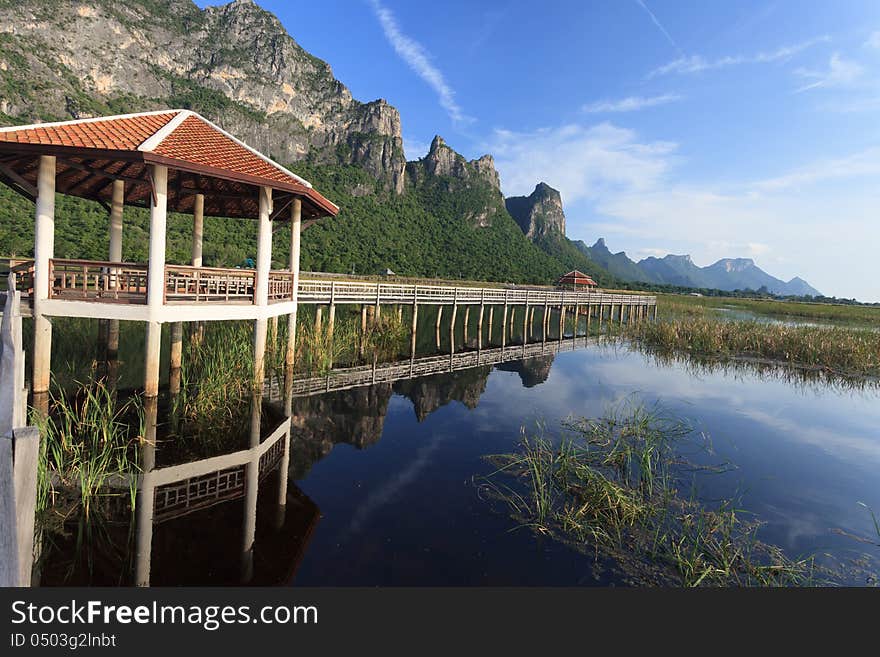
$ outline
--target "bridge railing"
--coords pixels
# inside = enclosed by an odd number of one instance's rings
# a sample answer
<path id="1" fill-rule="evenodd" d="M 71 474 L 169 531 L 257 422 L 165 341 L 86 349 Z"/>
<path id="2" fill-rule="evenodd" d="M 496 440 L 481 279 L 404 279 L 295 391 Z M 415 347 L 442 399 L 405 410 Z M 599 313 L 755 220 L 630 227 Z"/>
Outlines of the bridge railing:
<path id="1" fill-rule="evenodd" d="M 146 303 L 148 265 L 133 263 L 61 259 L 51 259 L 49 263 L 50 298 L 137 303 Z"/>
<path id="2" fill-rule="evenodd" d="M 249 269 L 214 268 L 179 265 L 165 265 L 165 302 L 190 302 L 199 303 L 206 302 L 219 303 L 242 302 L 253 302 L 256 283 L 256 271 Z"/>

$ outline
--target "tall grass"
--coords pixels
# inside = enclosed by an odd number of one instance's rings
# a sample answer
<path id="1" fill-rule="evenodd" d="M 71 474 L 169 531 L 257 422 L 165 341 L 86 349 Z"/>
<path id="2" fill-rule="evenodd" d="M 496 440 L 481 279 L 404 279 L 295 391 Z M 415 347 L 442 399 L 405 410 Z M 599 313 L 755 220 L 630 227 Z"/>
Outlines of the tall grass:
<path id="1" fill-rule="evenodd" d="M 104 496 L 119 496 L 118 484 L 111 493 L 108 485 L 114 476 L 135 474 L 139 471 L 137 449 L 145 436 L 145 422 L 142 400 L 135 396 L 120 402 L 114 390 L 100 380 L 81 385 L 75 394 L 61 394 L 55 389 L 50 393 L 49 412 L 47 416 L 33 415 L 42 433 L 38 491 L 38 510 L 45 511 L 51 507 L 66 513 L 80 509 L 87 520 Z M 123 493 L 133 499 L 134 491 L 130 488 Z"/>
<path id="2" fill-rule="evenodd" d="M 748 520 L 731 499 L 710 505 L 701 502 L 695 494 L 684 495 L 680 492 L 697 467 L 686 454 L 689 448 L 709 449 L 705 436 L 698 434 L 686 423 L 659 410 L 628 402 L 596 419 L 585 418 L 564 422 L 565 433 L 559 440 L 524 436 L 516 452 L 490 457 L 499 467 L 487 480 L 488 489 L 505 502 L 513 518 L 519 524 L 614 562 L 627 576 L 642 584 L 673 584 L 685 586 L 769 586 L 811 584 L 816 571 L 812 559 L 790 559 L 779 548 L 757 540 L 758 523 Z M 516 478 L 510 485 L 499 481 L 501 474 Z M 717 471 L 728 468 L 723 465 L 702 468 Z"/>
<path id="3" fill-rule="evenodd" d="M 729 297 L 699 297 L 683 295 L 660 294 L 658 299 L 664 313 L 668 310 L 682 314 L 700 314 L 707 309 L 730 308 L 744 310 L 767 316 L 799 318 L 880 325 L 880 307 L 841 304 L 780 301 L 765 299 L 752 299 Z"/>
<path id="4" fill-rule="evenodd" d="M 628 327 L 626 335 L 651 348 L 681 352 L 699 356 L 717 358 L 748 357 L 780 362 L 804 367 L 829 370 L 843 375 L 880 376 L 880 332 L 865 329 L 776 325 L 750 321 L 730 322 L 701 317 L 673 318 L 655 322 L 645 322 Z"/>

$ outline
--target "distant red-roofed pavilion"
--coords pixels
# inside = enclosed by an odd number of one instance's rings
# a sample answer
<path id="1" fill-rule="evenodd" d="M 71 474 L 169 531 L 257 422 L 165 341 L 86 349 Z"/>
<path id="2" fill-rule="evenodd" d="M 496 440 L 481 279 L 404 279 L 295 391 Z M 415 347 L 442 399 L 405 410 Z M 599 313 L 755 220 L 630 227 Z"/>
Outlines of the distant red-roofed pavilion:
<path id="1" fill-rule="evenodd" d="M 574 270 L 567 273 L 558 279 L 556 283 L 558 287 L 568 287 L 575 290 L 585 287 L 589 289 L 597 287 L 597 283 L 589 276 L 577 270 Z"/>
<path id="2" fill-rule="evenodd" d="M 0 181 L 36 203 L 34 261 L 13 268 L 21 290 L 32 302 L 35 327 L 32 389 L 36 397 L 49 391 L 52 316 L 97 318 L 111 321 L 109 350 L 114 350 L 112 322 L 116 327 L 115 339 L 118 344 L 118 320 L 144 321 L 147 325 L 145 391 L 148 398 L 158 394 L 161 323 L 172 323 L 171 367 L 180 367 L 181 322 L 229 319 L 254 319 L 255 381 L 261 385 L 268 318 L 289 314 L 289 361 L 292 365 L 298 286 L 301 230 L 322 217 L 337 215 L 339 208 L 302 178 L 190 110 L 161 110 L 134 114 L 0 128 Z M 109 253 L 106 262 L 54 258 L 55 193 L 95 200 L 108 209 Z M 202 268 L 203 219 L 207 216 L 256 219 L 258 240 L 255 269 Z M 149 208 L 149 255 L 147 263 L 122 262 L 123 206 Z M 173 265 L 165 263 L 167 211 L 193 214 L 192 263 Z M 271 270 L 273 223 L 291 223 L 290 264 L 287 270 Z"/>

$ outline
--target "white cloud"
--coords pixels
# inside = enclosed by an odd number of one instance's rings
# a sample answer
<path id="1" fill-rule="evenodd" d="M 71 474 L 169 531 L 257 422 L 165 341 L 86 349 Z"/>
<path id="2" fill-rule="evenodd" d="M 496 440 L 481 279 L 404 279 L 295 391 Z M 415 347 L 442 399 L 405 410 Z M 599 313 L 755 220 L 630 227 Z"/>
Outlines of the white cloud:
<path id="1" fill-rule="evenodd" d="M 636 132 L 607 122 L 594 125 L 566 125 L 525 133 L 497 130 L 485 149 L 494 153 L 506 194 L 528 194 L 541 179 L 561 191 L 566 210 L 569 237 L 590 242 L 604 235 L 613 251 L 624 249 L 642 256 L 689 252 L 698 264 L 708 264 L 722 257 L 751 257 L 768 272 L 786 280 L 798 274 L 825 293 L 880 301 L 880 290 L 873 282 L 871 267 L 876 258 L 873 251 L 880 238 L 876 215 L 880 202 L 880 189 L 871 182 L 880 176 L 880 146 L 813 163 L 760 180 L 693 182 L 678 167 L 683 161 L 675 143 L 643 140 Z M 820 247 L 824 257 L 814 257 Z"/>
<path id="2" fill-rule="evenodd" d="M 682 96 L 672 93 L 649 97 L 632 96 L 617 100 L 604 100 L 585 105 L 582 109 L 588 113 L 607 113 L 636 111 L 642 109 L 670 103 L 681 100 Z"/>
<path id="3" fill-rule="evenodd" d="M 430 143 L 404 136 L 403 141 L 405 156 L 408 161 L 412 161 L 417 160 L 425 156 L 428 152 L 430 148 Z"/>
<path id="4" fill-rule="evenodd" d="M 782 47 L 773 51 L 761 52 L 751 55 L 741 55 L 726 56 L 712 60 L 700 55 L 683 56 L 653 70 L 648 76 L 649 78 L 669 74 L 688 74 L 701 72 L 707 70 L 718 69 L 745 64 L 753 64 L 770 63 L 787 60 L 799 53 L 818 44 L 830 41 L 829 36 L 822 36 L 796 44 Z"/>
<path id="5" fill-rule="evenodd" d="M 797 69 L 794 74 L 812 81 L 795 90 L 798 93 L 818 88 L 826 88 L 850 86 L 859 79 L 864 71 L 861 65 L 854 61 L 842 58 L 838 53 L 834 53 L 830 58 L 827 71 L 817 71 L 805 69 Z"/>
<path id="6" fill-rule="evenodd" d="M 869 48 L 880 49 L 880 30 L 873 32 L 869 37 L 864 44 L 864 46 Z"/>
<path id="7" fill-rule="evenodd" d="M 677 147 L 674 143 L 661 141 L 640 143 L 633 131 L 606 122 L 589 127 L 573 124 L 526 133 L 496 130 L 490 142 L 484 145 L 484 150 L 494 154 L 506 195 L 529 194 L 537 182 L 543 181 L 559 190 L 566 202 L 573 202 L 583 198 L 597 199 L 615 189 L 646 189 L 654 186 L 667 170 Z"/>
<path id="8" fill-rule="evenodd" d="M 431 61 L 430 55 L 421 44 L 410 37 L 402 33 L 393 13 L 378 0 L 370 0 L 370 3 L 387 39 L 397 53 L 417 75 L 423 79 L 437 93 L 440 103 L 455 123 L 470 120 L 463 113 L 455 98 L 455 92 L 446 81 L 442 73 Z"/>
<path id="9" fill-rule="evenodd" d="M 880 147 L 874 147 L 842 157 L 817 161 L 779 176 L 758 181 L 753 184 L 754 188 L 759 191 L 780 190 L 814 185 L 818 183 L 837 180 L 845 180 L 868 176 L 875 178 L 880 175 Z"/>

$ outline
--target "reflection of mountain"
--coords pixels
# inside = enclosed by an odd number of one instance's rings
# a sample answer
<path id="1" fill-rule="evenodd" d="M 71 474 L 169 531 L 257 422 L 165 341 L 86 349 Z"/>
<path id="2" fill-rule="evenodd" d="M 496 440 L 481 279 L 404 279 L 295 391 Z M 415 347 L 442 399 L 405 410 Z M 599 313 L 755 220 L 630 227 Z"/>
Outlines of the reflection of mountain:
<path id="1" fill-rule="evenodd" d="M 345 443 L 361 449 L 376 443 L 381 436 L 389 401 L 392 395 L 391 384 L 379 384 L 315 396 L 295 398 L 293 404 L 290 474 L 295 479 L 303 478 L 312 465 L 328 454 L 337 443 Z"/>
<path id="2" fill-rule="evenodd" d="M 524 360 L 498 364 L 494 367 L 502 371 L 513 372 L 518 373 L 524 387 L 529 388 L 544 383 L 548 378 L 554 359 L 554 355 L 550 354 L 545 356 L 537 357 Z"/>
<path id="3" fill-rule="evenodd" d="M 490 365 L 457 372 L 436 374 L 419 378 L 399 381 L 394 384 L 394 391 L 406 397 L 412 401 L 417 419 L 421 422 L 431 413 L 451 401 L 458 400 L 471 410 L 476 407 L 485 388 L 491 369 Z"/>

